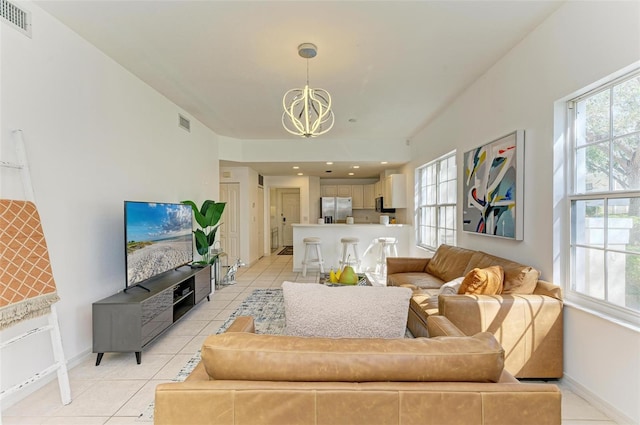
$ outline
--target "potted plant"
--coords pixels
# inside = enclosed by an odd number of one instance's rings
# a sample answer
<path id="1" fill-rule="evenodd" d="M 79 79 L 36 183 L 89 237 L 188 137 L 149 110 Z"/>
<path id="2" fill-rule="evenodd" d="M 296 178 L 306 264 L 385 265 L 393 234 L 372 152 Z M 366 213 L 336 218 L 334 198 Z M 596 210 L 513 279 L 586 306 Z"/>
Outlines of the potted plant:
<path id="1" fill-rule="evenodd" d="M 226 205 L 224 202 L 216 202 L 212 200 L 205 200 L 200 210 L 193 201 L 181 201 L 181 203 L 191 206 L 196 220 L 200 228 L 193 231 L 195 238 L 196 250 L 201 257 L 201 261 L 195 261 L 193 264 L 205 266 L 206 265 L 213 265 L 219 253 L 211 253 L 211 247 L 214 243 L 217 230 L 222 223 L 220 219 Z"/>

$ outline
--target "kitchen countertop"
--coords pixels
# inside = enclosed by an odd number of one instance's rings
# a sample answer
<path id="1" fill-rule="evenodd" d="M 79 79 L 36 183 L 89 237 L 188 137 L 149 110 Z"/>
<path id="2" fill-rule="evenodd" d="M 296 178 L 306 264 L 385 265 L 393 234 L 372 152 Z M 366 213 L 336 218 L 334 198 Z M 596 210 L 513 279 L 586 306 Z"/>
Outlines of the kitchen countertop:
<path id="1" fill-rule="evenodd" d="M 381 237 L 392 237 L 397 239 L 398 256 L 408 256 L 410 249 L 409 245 L 412 239 L 413 225 L 404 224 L 355 223 L 357 224 L 336 223 L 330 224 L 304 223 L 291 225 L 293 233 L 293 271 L 301 271 L 306 248 L 303 239 L 309 237 L 320 238 L 322 242 L 320 248 L 324 261 L 325 271 L 338 267 L 342 258 L 342 249 L 341 238 L 346 237 L 358 238 L 357 246 L 358 254 L 361 260 L 360 272 L 376 270 L 379 255 L 378 242 Z"/>
<path id="2" fill-rule="evenodd" d="M 410 227 L 410 225 L 404 224 L 391 224 L 367 223 L 356 223 L 352 224 L 340 223 L 329 223 L 325 224 L 325 223 L 321 224 L 313 223 L 295 223 L 290 226 L 297 227 L 317 227 L 346 226 L 350 227 L 365 226 L 369 226 L 392 227 Z"/>

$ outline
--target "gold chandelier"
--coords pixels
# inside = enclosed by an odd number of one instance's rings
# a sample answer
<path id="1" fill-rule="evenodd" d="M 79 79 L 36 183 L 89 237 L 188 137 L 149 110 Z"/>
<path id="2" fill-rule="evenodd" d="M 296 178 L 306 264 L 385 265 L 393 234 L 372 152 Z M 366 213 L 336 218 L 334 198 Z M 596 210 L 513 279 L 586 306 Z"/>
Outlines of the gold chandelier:
<path id="1" fill-rule="evenodd" d="M 282 116 L 282 123 L 285 130 L 292 134 L 308 138 L 318 136 L 326 133 L 333 127 L 335 119 L 331 106 L 331 96 L 325 89 L 314 89 L 309 87 L 309 60 L 317 55 L 317 47 L 310 43 L 304 43 L 298 46 L 298 54 L 307 60 L 307 80 L 304 89 L 292 89 L 286 92 L 283 98 L 283 104 L 284 112 Z"/>

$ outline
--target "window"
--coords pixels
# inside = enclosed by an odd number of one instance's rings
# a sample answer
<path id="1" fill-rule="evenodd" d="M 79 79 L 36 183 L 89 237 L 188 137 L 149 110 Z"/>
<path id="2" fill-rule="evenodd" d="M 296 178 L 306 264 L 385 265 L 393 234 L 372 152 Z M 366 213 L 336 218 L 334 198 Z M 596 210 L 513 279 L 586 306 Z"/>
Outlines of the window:
<path id="1" fill-rule="evenodd" d="M 572 146 L 572 174 L 573 180 L 569 193 L 571 230 L 570 243 L 570 293 L 618 317 L 625 318 L 635 317 L 635 323 L 640 317 L 640 71 L 635 72 L 613 81 L 569 102 L 569 140 Z"/>
<path id="2" fill-rule="evenodd" d="M 416 238 L 418 246 L 435 250 L 441 244 L 456 245 L 456 212 L 457 190 L 457 173 L 455 151 L 454 151 L 416 169 L 416 187 L 415 194 L 416 216 Z"/>

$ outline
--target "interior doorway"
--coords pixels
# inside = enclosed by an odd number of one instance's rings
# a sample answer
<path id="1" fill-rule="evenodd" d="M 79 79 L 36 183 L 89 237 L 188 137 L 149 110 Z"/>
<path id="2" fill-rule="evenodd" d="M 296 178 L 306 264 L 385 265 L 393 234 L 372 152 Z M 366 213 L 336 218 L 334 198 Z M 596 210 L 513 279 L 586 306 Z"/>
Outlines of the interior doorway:
<path id="1" fill-rule="evenodd" d="M 299 193 L 282 193 L 282 212 L 283 246 L 293 246 L 293 228 L 291 225 L 300 223 L 300 198 Z"/>
<path id="2" fill-rule="evenodd" d="M 279 251 L 283 246 L 293 246 L 293 229 L 292 224 L 300 223 L 300 188 L 271 188 L 269 204 L 270 216 L 271 248 L 272 253 Z"/>

